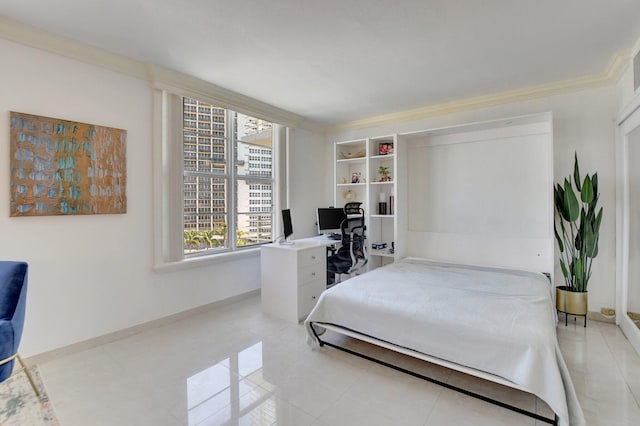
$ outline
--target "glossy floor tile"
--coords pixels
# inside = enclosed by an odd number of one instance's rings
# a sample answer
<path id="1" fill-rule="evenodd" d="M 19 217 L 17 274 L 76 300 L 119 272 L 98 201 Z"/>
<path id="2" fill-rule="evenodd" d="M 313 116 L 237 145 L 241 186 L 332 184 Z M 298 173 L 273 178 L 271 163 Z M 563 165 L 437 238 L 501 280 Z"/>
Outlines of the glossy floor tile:
<path id="1" fill-rule="evenodd" d="M 261 311 L 259 297 L 253 297 L 88 350 L 43 363 L 39 368 L 63 426 L 110 425 L 189 425 L 279 425 L 283 426 L 392 425 L 438 426 L 445 425 L 539 425 L 543 423 L 460 394 L 439 386 L 330 348 L 315 350 L 306 345 L 304 327 L 266 316 Z M 577 323 L 558 325 L 558 337 L 589 426 L 640 425 L 640 360 L 617 326 L 591 321 L 586 329 Z M 546 416 L 550 411 L 544 403 L 531 395 L 493 384 L 363 343 L 338 337 L 343 344 L 436 379 L 464 387 Z"/>

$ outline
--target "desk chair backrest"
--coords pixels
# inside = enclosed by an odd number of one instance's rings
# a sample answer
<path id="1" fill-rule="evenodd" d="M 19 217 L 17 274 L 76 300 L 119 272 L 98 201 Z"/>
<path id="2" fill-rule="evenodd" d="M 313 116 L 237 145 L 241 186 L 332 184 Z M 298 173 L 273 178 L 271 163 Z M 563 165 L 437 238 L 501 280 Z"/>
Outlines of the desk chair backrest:
<path id="1" fill-rule="evenodd" d="M 361 203 L 357 202 L 352 202 L 345 205 L 344 210 L 346 218 L 341 222 L 341 244 L 337 251 L 327 259 L 327 272 L 334 276 L 333 284 L 339 282 L 342 274 L 350 274 L 356 272 L 366 264 L 368 260 L 366 245 L 366 227 L 365 223 L 364 210 L 360 207 Z"/>
<path id="2" fill-rule="evenodd" d="M 360 207 L 362 203 L 358 202 L 351 202 L 344 205 L 344 210 L 346 218 L 341 224 L 342 242 L 342 247 L 348 248 L 350 257 L 352 261 L 348 273 L 354 272 L 366 264 L 368 260 L 366 249 L 366 230 L 364 210 Z"/>
<path id="3" fill-rule="evenodd" d="M 341 224 L 341 231 L 342 243 L 348 243 L 350 236 L 354 231 L 363 234 L 366 229 L 364 215 L 364 210 L 360 207 L 361 203 L 357 202 L 351 202 L 346 204 L 344 208 L 345 218 Z"/>

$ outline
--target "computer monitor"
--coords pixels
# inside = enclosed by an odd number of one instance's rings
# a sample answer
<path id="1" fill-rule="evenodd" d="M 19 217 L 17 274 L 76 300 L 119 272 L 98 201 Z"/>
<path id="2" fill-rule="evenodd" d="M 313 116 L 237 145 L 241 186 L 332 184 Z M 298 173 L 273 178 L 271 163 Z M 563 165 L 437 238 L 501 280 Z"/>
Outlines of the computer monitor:
<path id="1" fill-rule="evenodd" d="M 341 233 L 341 225 L 346 217 L 343 208 L 336 208 L 331 207 L 327 208 L 317 208 L 317 215 L 318 233 L 322 234 Z"/>
<path id="2" fill-rule="evenodd" d="M 284 240 L 280 241 L 280 244 L 284 244 L 291 243 L 286 239 L 293 234 L 291 215 L 290 209 L 283 209 L 282 212 L 283 226 Z"/>

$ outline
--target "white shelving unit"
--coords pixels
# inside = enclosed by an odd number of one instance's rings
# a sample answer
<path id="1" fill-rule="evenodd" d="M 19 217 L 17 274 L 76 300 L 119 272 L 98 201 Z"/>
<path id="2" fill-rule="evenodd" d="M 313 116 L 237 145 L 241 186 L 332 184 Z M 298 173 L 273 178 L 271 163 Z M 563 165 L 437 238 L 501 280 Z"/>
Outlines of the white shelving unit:
<path id="1" fill-rule="evenodd" d="M 370 256 L 369 269 L 375 268 L 394 261 L 396 255 L 392 250 L 392 244 L 397 244 L 397 192 L 398 148 L 396 135 L 388 135 L 378 137 L 336 142 L 334 146 L 334 203 L 336 207 L 343 207 L 347 202 L 354 201 L 361 202 L 366 218 L 368 247 Z M 379 250 L 370 249 L 372 243 L 386 243 L 387 247 Z"/>
<path id="2" fill-rule="evenodd" d="M 493 265 L 553 272 L 553 124 L 551 112 L 480 122 L 476 122 L 334 143 L 334 205 L 341 208 L 348 201 L 361 201 L 365 210 L 371 269 L 409 256 L 463 263 Z M 371 250 L 371 243 L 387 243 L 387 248 L 380 250 Z M 386 211 L 378 206 L 381 201 L 387 203 Z M 512 158 L 518 158 L 518 166 L 514 168 Z M 393 241 L 395 251 L 389 252 Z M 391 196 L 394 205 L 391 211 Z"/>
<path id="3" fill-rule="evenodd" d="M 334 151 L 334 181 L 335 185 L 334 200 L 335 207 L 342 207 L 346 202 L 355 201 L 359 201 L 366 205 L 367 195 L 367 177 L 368 173 L 367 164 L 367 141 L 364 139 L 336 143 Z"/>

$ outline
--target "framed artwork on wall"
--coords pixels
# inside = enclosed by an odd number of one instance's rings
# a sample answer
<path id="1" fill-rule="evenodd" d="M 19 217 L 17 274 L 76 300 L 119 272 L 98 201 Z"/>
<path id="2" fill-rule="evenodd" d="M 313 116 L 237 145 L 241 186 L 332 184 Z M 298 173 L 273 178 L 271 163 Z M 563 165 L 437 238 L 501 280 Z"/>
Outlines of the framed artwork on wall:
<path id="1" fill-rule="evenodd" d="M 10 216 L 77 215 L 126 213 L 126 130 L 15 112 L 10 112 L 10 189 L 11 193 Z"/>

